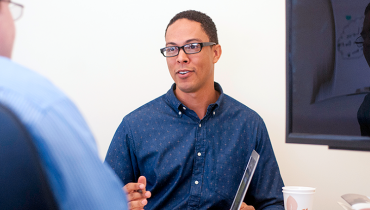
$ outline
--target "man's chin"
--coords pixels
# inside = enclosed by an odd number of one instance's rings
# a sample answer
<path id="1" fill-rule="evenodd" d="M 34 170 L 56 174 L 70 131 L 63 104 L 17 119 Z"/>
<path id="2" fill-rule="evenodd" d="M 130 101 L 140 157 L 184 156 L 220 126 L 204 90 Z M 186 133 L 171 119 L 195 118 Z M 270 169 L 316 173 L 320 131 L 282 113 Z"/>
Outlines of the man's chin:
<path id="1" fill-rule="evenodd" d="M 179 91 L 183 93 L 192 93 L 196 92 L 196 88 L 193 88 L 195 87 L 189 84 L 176 84 L 176 91 Z"/>

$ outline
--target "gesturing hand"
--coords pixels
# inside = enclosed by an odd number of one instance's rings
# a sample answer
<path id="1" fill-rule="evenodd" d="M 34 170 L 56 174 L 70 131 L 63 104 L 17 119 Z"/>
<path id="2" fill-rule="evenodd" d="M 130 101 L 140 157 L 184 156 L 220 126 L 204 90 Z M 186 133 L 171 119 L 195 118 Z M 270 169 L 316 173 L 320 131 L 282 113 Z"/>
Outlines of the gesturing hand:
<path id="1" fill-rule="evenodd" d="M 127 192 L 128 204 L 130 210 L 142 210 L 144 206 L 148 204 L 147 198 L 151 198 L 151 193 L 150 191 L 146 191 L 146 179 L 144 176 L 140 176 L 137 183 L 129 183 L 124 186 L 123 189 Z"/>

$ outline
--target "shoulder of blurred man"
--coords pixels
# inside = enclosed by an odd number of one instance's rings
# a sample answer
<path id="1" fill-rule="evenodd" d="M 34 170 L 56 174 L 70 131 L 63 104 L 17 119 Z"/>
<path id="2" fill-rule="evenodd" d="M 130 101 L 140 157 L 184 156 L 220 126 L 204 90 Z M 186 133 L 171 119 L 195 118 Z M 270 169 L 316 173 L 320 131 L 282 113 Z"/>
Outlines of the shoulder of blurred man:
<path id="1" fill-rule="evenodd" d="M 42 165 L 48 177 L 49 182 L 57 201 L 62 209 L 109 209 L 113 208 L 118 209 L 127 209 L 126 198 L 121 188 L 122 184 L 114 175 L 110 168 L 103 164 L 99 158 L 95 141 L 93 136 L 85 121 L 76 107 L 68 97 L 47 79 L 35 72 L 15 63 L 9 59 L 0 56 L 0 102 L 13 111 L 25 126 L 31 135 L 40 157 Z"/>

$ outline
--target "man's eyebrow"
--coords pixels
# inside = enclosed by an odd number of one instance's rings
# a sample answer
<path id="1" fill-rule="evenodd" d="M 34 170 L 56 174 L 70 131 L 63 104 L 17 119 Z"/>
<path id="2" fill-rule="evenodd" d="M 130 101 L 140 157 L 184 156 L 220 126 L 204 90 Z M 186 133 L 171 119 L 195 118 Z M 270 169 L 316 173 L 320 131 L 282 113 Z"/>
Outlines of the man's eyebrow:
<path id="1" fill-rule="evenodd" d="M 176 46 L 176 43 L 172 42 L 168 42 L 167 44 L 166 42 L 166 46 L 171 45 Z"/>
<path id="2" fill-rule="evenodd" d="M 186 41 L 186 43 L 190 43 L 195 41 L 198 42 L 202 42 L 202 40 L 195 38 L 194 39 L 190 39 Z"/>
<path id="3" fill-rule="evenodd" d="M 186 41 L 185 43 L 188 44 L 194 42 L 202 42 L 202 40 L 195 38 L 187 40 Z M 166 46 L 170 45 L 177 46 L 177 44 L 173 42 L 169 42 L 165 44 L 167 45 Z"/>

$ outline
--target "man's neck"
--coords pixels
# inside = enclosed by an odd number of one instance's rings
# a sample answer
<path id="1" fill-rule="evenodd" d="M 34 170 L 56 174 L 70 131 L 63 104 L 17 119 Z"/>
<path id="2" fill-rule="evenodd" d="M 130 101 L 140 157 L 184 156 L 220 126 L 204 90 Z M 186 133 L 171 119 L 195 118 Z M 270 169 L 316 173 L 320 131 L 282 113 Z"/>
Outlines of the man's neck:
<path id="1" fill-rule="evenodd" d="M 220 95 L 220 93 L 214 89 L 213 85 L 212 89 L 204 90 L 200 90 L 196 92 L 188 93 L 183 92 L 177 88 L 174 90 L 176 96 L 179 101 L 192 110 L 198 115 L 199 119 L 203 119 L 207 111 L 208 106 L 213 103 L 215 103 L 218 99 Z"/>

